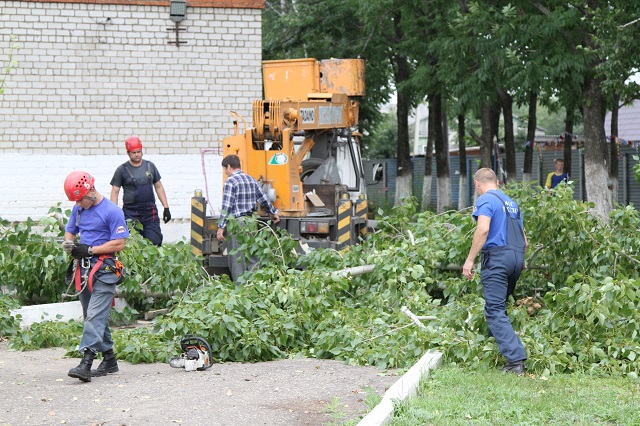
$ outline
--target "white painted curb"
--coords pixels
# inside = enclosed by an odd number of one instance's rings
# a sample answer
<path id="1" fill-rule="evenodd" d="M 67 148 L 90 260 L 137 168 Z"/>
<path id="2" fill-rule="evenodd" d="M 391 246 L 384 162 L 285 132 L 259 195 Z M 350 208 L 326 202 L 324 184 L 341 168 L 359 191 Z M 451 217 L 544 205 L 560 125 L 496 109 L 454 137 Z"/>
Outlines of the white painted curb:
<path id="1" fill-rule="evenodd" d="M 26 328 L 35 323 L 40 323 L 46 321 L 54 321 L 67 322 L 73 319 L 77 321 L 83 322 L 83 313 L 80 301 L 76 301 L 25 306 L 10 311 L 10 315 L 16 318 L 19 314 L 21 318 L 20 324 L 21 328 Z M 115 298 L 115 310 L 120 312 L 127 304 L 125 300 L 121 298 Z"/>
<path id="2" fill-rule="evenodd" d="M 35 323 L 39 323 L 45 321 L 56 321 L 67 322 L 72 319 L 82 321 L 83 317 L 82 307 L 79 301 L 67 302 L 46 304 L 26 306 L 10 311 L 10 314 L 14 317 L 21 315 L 21 327 L 25 328 Z"/>
<path id="3" fill-rule="evenodd" d="M 415 395 L 422 377 L 427 377 L 430 370 L 437 368 L 442 364 L 442 353 L 435 351 L 427 351 L 415 365 L 389 388 L 385 394 L 381 402 L 358 423 L 358 426 L 377 426 L 385 424 L 391 420 L 394 411 L 393 404 L 394 401 L 402 402 Z"/>

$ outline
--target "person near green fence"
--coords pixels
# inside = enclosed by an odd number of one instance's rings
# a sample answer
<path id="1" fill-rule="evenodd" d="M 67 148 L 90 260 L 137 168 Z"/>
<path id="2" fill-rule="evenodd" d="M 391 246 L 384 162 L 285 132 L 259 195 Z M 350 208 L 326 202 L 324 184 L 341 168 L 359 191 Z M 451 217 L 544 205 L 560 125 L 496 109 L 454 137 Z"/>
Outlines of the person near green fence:
<path id="1" fill-rule="evenodd" d="M 556 187 L 561 181 L 568 182 L 568 174 L 564 172 L 564 160 L 560 159 L 555 159 L 555 171 L 548 174 L 545 187 L 548 189 L 552 189 Z"/>

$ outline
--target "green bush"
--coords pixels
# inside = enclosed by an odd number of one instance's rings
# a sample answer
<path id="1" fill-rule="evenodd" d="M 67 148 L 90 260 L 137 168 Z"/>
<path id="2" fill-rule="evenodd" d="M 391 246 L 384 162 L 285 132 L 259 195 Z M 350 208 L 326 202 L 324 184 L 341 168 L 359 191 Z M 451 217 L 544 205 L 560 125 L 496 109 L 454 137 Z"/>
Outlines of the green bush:
<path id="1" fill-rule="evenodd" d="M 19 327 L 18 321 L 10 313 L 10 311 L 20 307 L 19 301 L 13 297 L 5 295 L 0 295 L 0 339 L 3 339 L 15 335 Z"/>
<path id="2" fill-rule="evenodd" d="M 185 243 L 155 247 L 134 233 L 121 256 L 128 269 L 128 278 L 120 290 L 136 310 L 167 307 L 170 313 L 156 319 L 150 329 L 123 329 L 113 332 L 119 357 L 135 363 L 163 361 L 179 352 L 179 340 L 188 333 L 204 337 L 212 346 L 216 361 L 261 361 L 299 354 L 385 368 L 410 366 L 428 349 L 443 351 L 446 363 L 475 367 L 500 365 L 503 361 L 493 338 L 488 338 L 479 273 L 470 282 L 462 277 L 460 267 L 468 254 L 475 225 L 469 211 L 439 214 L 418 211 L 415 199 L 399 207 L 394 207 L 390 215 L 378 217 L 378 228 L 365 242 L 342 253 L 330 250 L 312 250 L 305 254 L 295 253 L 295 243 L 289 236 L 252 222 L 244 226 L 240 241 L 242 253 L 260 258 L 261 268 L 245 273 L 238 287 L 226 277 L 208 277 L 202 270 L 201 259 L 194 257 Z M 638 376 L 640 347 L 637 335 L 640 321 L 637 230 L 640 224 L 638 212 L 629 206 L 612 211 L 608 226 L 588 214 L 589 205 L 573 200 L 570 186 L 561 186 L 552 192 L 538 190 L 526 184 L 510 187 L 507 192 L 522 205 L 530 247 L 526 255 L 528 263 L 509 306 L 509 315 L 529 354 L 528 368 L 535 373 L 544 374 L 583 371 L 600 374 Z M 16 346 L 29 347 L 52 342 L 34 336 L 45 331 L 33 329 L 12 335 Z M 336 270 L 363 265 L 376 265 L 371 273 L 343 278 L 331 273 Z M 425 328 L 418 328 L 399 310 L 406 305 L 413 313 L 435 317 L 424 321 Z M 70 352 L 78 343 L 69 339 Z"/>

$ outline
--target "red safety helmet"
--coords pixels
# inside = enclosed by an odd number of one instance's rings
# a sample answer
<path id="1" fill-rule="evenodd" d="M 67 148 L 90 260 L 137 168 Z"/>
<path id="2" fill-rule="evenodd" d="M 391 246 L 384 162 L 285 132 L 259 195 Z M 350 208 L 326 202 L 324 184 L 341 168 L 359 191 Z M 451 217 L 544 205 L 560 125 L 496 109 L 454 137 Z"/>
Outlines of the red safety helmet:
<path id="1" fill-rule="evenodd" d="M 91 175 L 83 171 L 72 171 L 66 178 L 64 184 L 64 189 L 67 196 L 70 201 L 79 201 L 93 188 L 95 180 Z"/>
<path id="2" fill-rule="evenodd" d="M 126 149 L 127 152 L 134 151 L 142 149 L 142 145 L 140 140 L 139 138 L 135 136 L 130 136 L 132 137 L 127 138 L 125 143 Z"/>

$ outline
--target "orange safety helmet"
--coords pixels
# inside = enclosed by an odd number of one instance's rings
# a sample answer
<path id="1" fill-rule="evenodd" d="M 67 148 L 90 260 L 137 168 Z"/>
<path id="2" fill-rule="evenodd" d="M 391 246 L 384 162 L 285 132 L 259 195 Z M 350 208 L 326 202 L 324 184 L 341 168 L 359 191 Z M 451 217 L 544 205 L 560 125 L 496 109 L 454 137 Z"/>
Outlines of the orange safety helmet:
<path id="1" fill-rule="evenodd" d="M 66 178 L 64 184 L 64 189 L 67 196 L 70 201 L 79 201 L 93 188 L 95 180 L 91 175 L 83 171 L 72 171 Z"/>
<path id="2" fill-rule="evenodd" d="M 139 138 L 135 136 L 130 136 L 132 137 L 127 138 L 125 143 L 126 149 L 127 152 L 134 151 L 142 149 L 142 144 Z"/>

